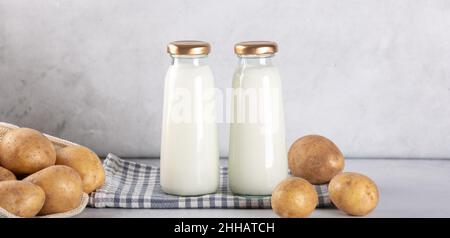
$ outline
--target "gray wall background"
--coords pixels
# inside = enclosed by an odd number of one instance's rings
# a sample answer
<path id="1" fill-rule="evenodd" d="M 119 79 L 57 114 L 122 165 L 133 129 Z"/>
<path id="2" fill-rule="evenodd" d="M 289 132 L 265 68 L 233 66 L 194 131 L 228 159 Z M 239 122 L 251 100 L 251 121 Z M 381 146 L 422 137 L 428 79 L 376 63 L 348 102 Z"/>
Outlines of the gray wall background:
<path id="1" fill-rule="evenodd" d="M 283 75 L 288 144 L 304 134 L 315 133 L 323 134 L 333 140 L 347 156 L 392 157 L 450 157 L 450 1 L 324 0 L 258 0 L 240 1 L 128 0 L 87 0 L 67 1 L 0 0 L 0 120 L 35 128 L 89 146 L 101 154 L 109 152 L 131 156 L 155 156 L 159 154 L 163 80 L 170 61 L 164 49 L 168 41 L 184 39 L 199 39 L 211 42 L 214 48 L 210 57 L 218 88 L 230 87 L 232 73 L 237 62 L 232 50 L 234 42 L 246 40 L 274 40 L 280 44 L 280 52 L 275 59 Z M 228 125 L 220 124 L 221 154 L 227 155 Z"/>

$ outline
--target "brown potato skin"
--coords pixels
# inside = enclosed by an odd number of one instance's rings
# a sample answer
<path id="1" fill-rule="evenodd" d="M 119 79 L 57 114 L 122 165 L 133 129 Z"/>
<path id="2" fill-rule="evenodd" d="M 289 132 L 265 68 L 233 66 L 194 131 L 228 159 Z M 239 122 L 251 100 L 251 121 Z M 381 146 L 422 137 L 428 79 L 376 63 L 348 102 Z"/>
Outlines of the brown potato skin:
<path id="1" fill-rule="evenodd" d="M 330 140 L 320 135 L 308 135 L 299 139 L 292 144 L 288 153 L 288 158 L 289 168 L 293 176 L 304 178 L 313 184 L 324 184 L 329 182 L 334 176 L 343 171 L 345 165 L 344 160 L 344 156 L 337 146 Z"/>
<path id="2" fill-rule="evenodd" d="M 377 205 L 379 198 L 379 192 L 376 184 L 368 177 L 359 173 L 345 172 L 334 177 L 330 182 L 328 187 L 330 198 L 334 205 L 340 210 L 350 215 L 359 216 L 367 215 L 369 213 L 374 210 Z"/>
<path id="3" fill-rule="evenodd" d="M 83 188 L 84 192 L 89 194 L 95 190 L 103 185 L 105 181 L 105 172 L 100 159 L 94 152 L 87 148 L 82 146 L 68 146 L 58 150 L 57 155 L 56 164 L 69 166 L 77 171 L 81 177 L 83 182 Z"/>
<path id="4" fill-rule="evenodd" d="M 28 175 L 55 164 L 56 158 L 56 152 L 54 147 L 48 138 L 38 131 L 27 128 L 19 128 L 8 132 L 3 138 L 0 144 L 0 165 L 17 175 Z"/>
<path id="5" fill-rule="evenodd" d="M 43 190 L 38 186 L 28 182 L 20 181 L 2 181 L 0 184 L 0 207 L 17 216 L 23 217 L 27 218 L 35 216 L 40 211 L 44 204 L 45 200 L 45 194 Z"/>
<path id="6" fill-rule="evenodd" d="M 44 191 L 46 196 L 46 200 L 43 207 L 38 214 L 45 215 L 64 212 L 74 209 L 80 205 L 83 192 L 82 185 L 82 181 L 78 173 L 73 169 L 67 166 L 61 165 L 55 165 L 42 170 L 25 178 L 23 181 L 31 182 L 41 187 Z"/>
<path id="7" fill-rule="evenodd" d="M 302 218 L 307 217 L 313 212 L 316 207 L 318 203 L 318 195 L 313 185 L 312 185 L 306 180 L 301 178 L 295 177 L 289 177 L 284 180 L 277 185 L 272 194 L 271 202 L 272 208 L 275 213 L 281 217 L 286 218 Z"/>
<path id="8" fill-rule="evenodd" d="M 4 168 L 0 166 L 0 182 L 2 181 L 13 180 L 17 180 L 16 176 L 10 171 L 5 168 Z"/>

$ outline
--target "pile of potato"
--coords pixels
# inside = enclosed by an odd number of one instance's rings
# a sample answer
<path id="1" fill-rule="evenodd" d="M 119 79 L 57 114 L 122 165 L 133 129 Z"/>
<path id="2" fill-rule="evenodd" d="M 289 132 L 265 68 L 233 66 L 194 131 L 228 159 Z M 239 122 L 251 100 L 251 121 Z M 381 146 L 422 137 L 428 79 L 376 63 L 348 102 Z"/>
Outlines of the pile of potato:
<path id="1" fill-rule="evenodd" d="M 374 210 L 377 205 L 379 198 L 379 193 L 376 184 L 368 177 L 359 173 L 347 172 L 342 172 L 344 168 L 344 156 L 336 145 L 330 140 L 322 136 L 316 135 L 309 135 L 299 139 L 293 143 L 288 154 L 289 168 L 293 176 L 284 180 L 273 190 L 271 203 L 273 211 L 281 217 L 306 217 L 310 215 L 316 207 L 318 203 L 318 195 L 313 185 L 328 184 L 328 190 L 331 202 L 339 209 L 349 215 L 360 216 L 365 215 Z"/>
<path id="2" fill-rule="evenodd" d="M 105 174 L 101 161 L 95 153 L 83 146 L 69 146 L 57 150 L 48 138 L 38 131 L 27 128 L 20 128 L 9 131 L 0 142 L 0 207 L 17 216 L 24 217 L 32 217 L 38 215 L 47 215 L 69 211 L 76 208 L 80 205 L 83 193 L 90 193 L 104 184 Z"/>

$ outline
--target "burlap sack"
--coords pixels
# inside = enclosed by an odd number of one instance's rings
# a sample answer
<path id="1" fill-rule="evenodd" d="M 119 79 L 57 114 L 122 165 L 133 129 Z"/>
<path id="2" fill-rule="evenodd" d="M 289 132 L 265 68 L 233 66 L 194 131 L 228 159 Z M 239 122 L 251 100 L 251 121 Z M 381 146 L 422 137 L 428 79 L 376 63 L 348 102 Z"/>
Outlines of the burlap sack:
<path id="1" fill-rule="evenodd" d="M 76 208 L 72 210 L 67 212 L 54 214 L 43 216 L 36 216 L 39 218 L 65 218 L 72 217 L 81 213 L 85 208 L 88 202 L 89 198 L 88 194 L 84 193 L 82 197 L 80 205 Z M 56 149 L 70 145 L 77 145 L 77 144 L 52 136 L 44 134 L 54 145 Z M 8 123 L 0 122 L 0 142 L 4 135 L 9 131 L 13 129 L 19 128 L 18 126 Z M 0 218 L 20 218 L 12 214 L 0 207 Z"/>

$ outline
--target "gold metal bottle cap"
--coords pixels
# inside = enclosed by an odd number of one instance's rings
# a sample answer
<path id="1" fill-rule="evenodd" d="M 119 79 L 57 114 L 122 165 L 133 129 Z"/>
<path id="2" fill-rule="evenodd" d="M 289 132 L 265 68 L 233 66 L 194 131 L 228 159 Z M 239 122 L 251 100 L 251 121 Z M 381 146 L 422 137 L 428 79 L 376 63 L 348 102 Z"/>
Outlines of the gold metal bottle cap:
<path id="1" fill-rule="evenodd" d="M 173 55 L 205 55 L 209 54 L 211 48 L 209 43 L 202 41 L 187 40 L 185 41 L 176 41 L 172 42 L 167 45 L 167 52 Z"/>
<path id="2" fill-rule="evenodd" d="M 241 42 L 236 44 L 234 48 L 235 53 L 238 55 L 258 55 L 273 54 L 277 52 L 278 50 L 278 46 L 276 42 L 266 41 L 248 41 L 246 42 Z"/>

